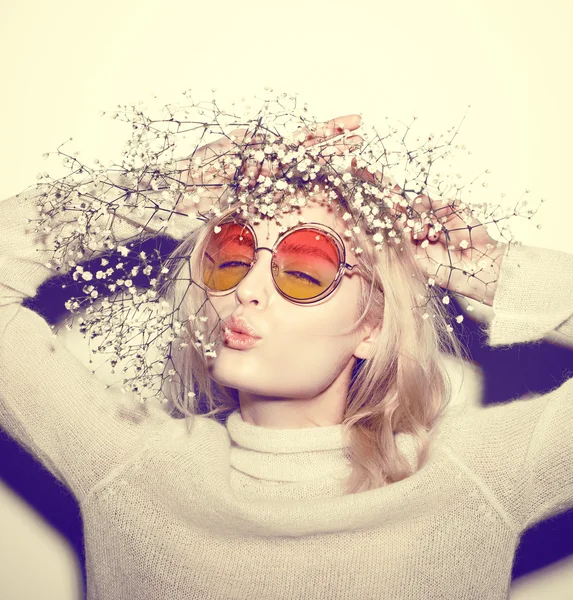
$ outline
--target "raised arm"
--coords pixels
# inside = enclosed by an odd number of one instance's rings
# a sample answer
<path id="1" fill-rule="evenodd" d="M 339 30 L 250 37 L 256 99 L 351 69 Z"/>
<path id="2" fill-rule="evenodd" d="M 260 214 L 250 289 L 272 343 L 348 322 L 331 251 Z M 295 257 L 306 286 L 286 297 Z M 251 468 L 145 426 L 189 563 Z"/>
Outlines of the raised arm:
<path id="1" fill-rule="evenodd" d="M 557 388 L 547 393 L 475 410 L 448 424 L 444 433 L 451 459 L 473 472 L 487 499 L 495 496 L 494 510 L 518 532 L 522 532 L 536 523 L 573 507 L 573 379 L 569 379 Z M 489 343 L 494 346 L 537 341 L 556 334 L 573 346 L 573 254 L 526 246 L 511 246 L 503 260 L 493 303 L 494 317 L 487 330 Z"/>
<path id="2" fill-rule="evenodd" d="M 46 265 L 57 235 L 70 234 L 77 225 L 72 211 L 58 216 L 63 227 L 55 226 L 52 232 L 35 233 L 32 221 L 38 218 L 37 208 L 42 190 L 35 187 L 0 202 L 0 426 L 35 456 L 79 497 L 88 492 L 90 488 L 139 447 L 139 440 L 149 442 L 161 423 L 170 418 L 161 408 L 142 405 L 136 399 L 105 386 L 68 351 L 41 316 L 21 304 L 24 299 L 35 296 L 38 287 L 48 279 L 71 270 L 70 265 L 63 265 L 59 271 Z M 116 240 L 124 241 L 141 236 L 146 237 L 168 230 L 167 211 L 156 211 L 157 200 L 152 200 L 148 209 L 138 210 L 128 206 L 86 226 L 87 233 L 95 226 L 112 231 Z M 110 186 L 103 194 L 110 202 L 123 193 L 121 189 Z M 183 216 L 188 230 L 200 222 Z M 92 258 L 102 250 L 90 252 Z M 150 191 L 150 196 L 157 198 L 158 194 Z"/>
<path id="3" fill-rule="evenodd" d="M 494 317 L 488 329 L 488 343 L 493 346 L 539 341 L 544 338 L 551 340 L 557 340 L 573 348 L 573 254 L 530 246 L 510 246 L 505 254 L 496 288 L 493 304 Z"/>

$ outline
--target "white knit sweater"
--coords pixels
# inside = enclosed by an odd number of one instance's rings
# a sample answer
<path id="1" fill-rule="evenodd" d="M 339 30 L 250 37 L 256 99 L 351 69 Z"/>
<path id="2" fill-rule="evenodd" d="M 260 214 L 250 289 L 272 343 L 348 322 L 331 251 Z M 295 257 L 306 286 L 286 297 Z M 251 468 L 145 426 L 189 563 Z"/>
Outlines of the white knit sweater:
<path id="1" fill-rule="evenodd" d="M 25 221 L 36 216 L 33 190 L 0 202 L 0 425 L 44 464 L 78 498 L 84 523 L 89 600 L 280 599 L 455 599 L 490 600 L 507 598 L 513 557 L 522 532 L 535 523 L 573 507 L 573 378 L 548 394 L 483 408 L 465 407 L 443 420 L 430 462 L 416 474 L 400 482 L 368 492 L 343 496 L 342 484 L 350 469 L 342 448 L 341 425 L 278 431 L 246 424 L 237 410 L 224 426 L 209 418 L 197 417 L 191 435 L 186 432 L 184 421 L 172 418 L 156 403 L 145 408 L 129 395 L 108 389 L 71 354 L 39 315 L 21 305 L 23 298 L 35 296 L 38 285 L 58 273 L 46 267 L 40 239 Z M 490 345 L 535 341 L 555 330 L 573 341 L 573 254 L 523 246 L 511 248 L 504 260 L 493 307 L 494 319 L 487 331 Z M 126 238 L 140 229 L 133 215 L 119 224 Z M 407 457 L 414 457 L 410 437 L 400 434 L 397 441 Z"/>

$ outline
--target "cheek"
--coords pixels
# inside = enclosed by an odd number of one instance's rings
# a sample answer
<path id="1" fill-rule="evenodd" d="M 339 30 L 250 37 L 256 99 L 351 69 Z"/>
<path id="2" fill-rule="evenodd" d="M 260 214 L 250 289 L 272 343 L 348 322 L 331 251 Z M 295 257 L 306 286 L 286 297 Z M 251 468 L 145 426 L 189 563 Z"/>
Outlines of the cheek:
<path id="1" fill-rule="evenodd" d="M 311 305 L 303 306 L 294 304 L 282 299 L 268 305 L 260 314 L 260 321 L 264 323 L 267 335 L 263 345 L 266 359 L 278 359 L 280 355 L 299 353 L 307 358 L 312 352 L 333 357 L 346 355 L 355 340 L 356 332 L 339 333 L 353 326 L 357 319 L 361 289 L 358 278 L 345 278 L 335 293 L 325 301 L 315 306 Z M 207 331 L 211 332 L 211 341 L 222 340 L 220 332 L 220 321 L 225 319 L 237 309 L 233 293 L 226 296 L 209 296 L 202 314 L 208 317 Z"/>

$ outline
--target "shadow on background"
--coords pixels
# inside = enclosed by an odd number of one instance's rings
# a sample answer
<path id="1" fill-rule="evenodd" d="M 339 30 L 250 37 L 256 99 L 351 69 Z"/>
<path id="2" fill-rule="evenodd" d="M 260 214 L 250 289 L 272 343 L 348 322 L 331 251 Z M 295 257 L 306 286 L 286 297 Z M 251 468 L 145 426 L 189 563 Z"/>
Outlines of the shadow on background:
<path id="1" fill-rule="evenodd" d="M 458 336 L 464 340 L 474 362 L 479 365 L 483 372 L 483 405 L 502 403 L 529 394 L 541 394 L 546 393 L 558 387 L 573 376 L 573 348 L 568 348 L 545 341 L 532 344 L 523 344 L 494 348 L 487 346 L 485 330 L 483 326 L 469 319 L 464 319 L 463 328 L 457 330 Z M 524 533 L 516 553 L 512 573 L 513 580 L 565 558 L 573 554 L 573 509 L 535 525 Z"/>
<path id="2" fill-rule="evenodd" d="M 453 321 L 458 335 L 468 347 L 471 358 L 483 370 L 484 404 L 500 403 L 531 393 L 545 393 L 557 387 L 573 375 L 573 350 L 545 342 L 534 344 L 523 344 L 500 348 L 488 348 L 483 325 L 466 318 L 461 325 Z M 68 540 L 77 555 L 82 571 L 85 598 L 86 581 L 83 527 L 79 507 L 74 496 L 29 454 L 0 430 L 0 478 Z M 573 511 L 569 511 L 537 525 L 526 532 L 516 553 L 512 573 L 513 580 L 573 554 Z M 81 286 L 69 276 L 53 278 L 40 287 L 35 298 L 27 300 L 24 305 L 42 315 L 50 325 L 58 323 L 66 314 L 64 303 L 69 297 L 82 295 Z M 150 256 L 155 252 L 164 257 L 175 247 L 176 241 L 160 236 L 133 246 L 133 257 L 143 250 Z M 121 260 L 129 272 L 139 261 L 109 254 L 110 266 Z M 136 286 L 146 286 L 147 278 L 140 275 L 132 280 Z M 455 302 L 448 307 L 453 315 L 462 314 Z M 154 268 L 150 277 L 156 277 L 158 261 L 149 262 Z M 100 260 L 99 256 L 93 263 L 92 272 Z M 102 296 L 106 290 L 103 286 L 98 289 Z"/>

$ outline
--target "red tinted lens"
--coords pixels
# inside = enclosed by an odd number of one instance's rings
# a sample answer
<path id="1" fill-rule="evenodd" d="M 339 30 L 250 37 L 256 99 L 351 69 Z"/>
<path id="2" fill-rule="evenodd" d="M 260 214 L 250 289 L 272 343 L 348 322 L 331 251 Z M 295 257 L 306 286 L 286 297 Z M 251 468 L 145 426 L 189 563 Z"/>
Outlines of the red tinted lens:
<path id="1" fill-rule="evenodd" d="M 253 261 L 254 255 L 254 240 L 250 230 L 240 224 L 234 223 L 228 223 L 220 225 L 221 230 L 217 233 L 213 230 L 208 237 L 202 259 L 201 271 L 204 284 L 212 290 L 217 291 L 224 291 L 230 289 L 238 284 L 248 272 Z"/>
<path id="2" fill-rule="evenodd" d="M 273 263 L 273 274 L 279 288 L 288 296 L 295 299 L 310 299 L 320 295 L 329 288 L 336 277 L 341 261 L 337 244 L 333 238 L 321 230 L 308 228 L 297 230 L 286 236 L 278 246 Z"/>

